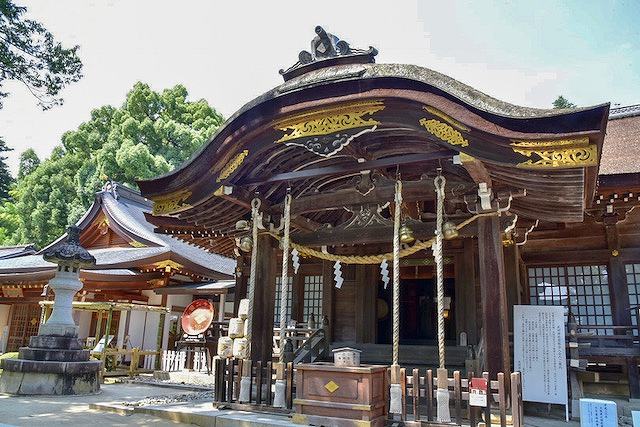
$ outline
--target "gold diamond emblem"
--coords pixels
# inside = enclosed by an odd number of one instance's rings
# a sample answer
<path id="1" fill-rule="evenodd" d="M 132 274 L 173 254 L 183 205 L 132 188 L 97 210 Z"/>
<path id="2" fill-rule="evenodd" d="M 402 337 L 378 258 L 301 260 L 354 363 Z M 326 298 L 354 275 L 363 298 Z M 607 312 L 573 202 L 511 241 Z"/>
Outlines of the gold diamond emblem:
<path id="1" fill-rule="evenodd" d="M 324 386 L 330 393 L 334 393 L 340 386 L 336 383 L 334 381 L 330 381 Z"/>

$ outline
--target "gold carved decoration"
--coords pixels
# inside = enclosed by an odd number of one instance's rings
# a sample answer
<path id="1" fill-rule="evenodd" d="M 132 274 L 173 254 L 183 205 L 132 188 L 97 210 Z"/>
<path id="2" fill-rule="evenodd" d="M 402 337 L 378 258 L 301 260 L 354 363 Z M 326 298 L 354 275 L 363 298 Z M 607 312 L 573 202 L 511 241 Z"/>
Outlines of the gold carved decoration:
<path id="1" fill-rule="evenodd" d="M 138 241 L 133 240 L 129 242 L 129 245 L 136 248 L 146 247 L 147 245 L 143 243 Z"/>
<path id="2" fill-rule="evenodd" d="M 461 133 L 448 124 L 435 119 L 428 119 L 423 118 L 419 122 L 427 131 L 441 140 L 451 145 L 465 147 L 469 146 L 469 141 L 464 138 Z"/>
<path id="3" fill-rule="evenodd" d="M 323 386 L 330 392 L 328 393 L 334 393 L 340 386 L 332 380 Z"/>
<path id="4" fill-rule="evenodd" d="M 598 162 L 598 152 L 596 144 L 590 144 L 587 136 L 574 139 L 548 140 L 538 141 L 515 141 L 511 143 L 512 148 L 514 152 L 525 156 L 532 159 L 519 163 L 517 167 L 526 168 L 576 168 L 581 167 L 596 166 Z"/>
<path id="5" fill-rule="evenodd" d="M 446 122 L 459 129 L 465 131 L 470 131 L 467 127 L 458 121 L 454 119 L 445 113 L 433 107 L 429 106 L 425 106 L 424 109 L 431 114 L 440 118 Z"/>
<path id="6" fill-rule="evenodd" d="M 189 191 L 181 191 L 159 198 L 153 199 L 153 206 L 152 213 L 155 215 L 162 215 L 175 212 L 180 209 L 192 206 L 185 202 L 192 193 Z"/>
<path id="7" fill-rule="evenodd" d="M 248 150 L 244 150 L 239 153 L 228 163 L 224 166 L 215 182 L 220 182 L 225 179 L 229 177 L 232 173 L 236 171 L 239 166 L 243 163 L 249 152 Z"/>
<path id="8" fill-rule="evenodd" d="M 163 270 L 167 273 L 171 272 L 173 270 L 177 271 L 182 269 L 183 265 L 180 264 L 171 260 L 167 260 L 159 262 L 158 262 L 152 265 L 155 270 Z"/>
<path id="9" fill-rule="evenodd" d="M 276 143 L 280 143 L 304 137 L 327 135 L 346 130 L 363 127 L 379 125 L 381 123 L 371 117 L 364 118 L 370 116 L 386 108 L 381 101 L 365 101 L 326 108 L 296 115 L 275 123 L 274 129 L 279 130 L 286 133 Z"/>

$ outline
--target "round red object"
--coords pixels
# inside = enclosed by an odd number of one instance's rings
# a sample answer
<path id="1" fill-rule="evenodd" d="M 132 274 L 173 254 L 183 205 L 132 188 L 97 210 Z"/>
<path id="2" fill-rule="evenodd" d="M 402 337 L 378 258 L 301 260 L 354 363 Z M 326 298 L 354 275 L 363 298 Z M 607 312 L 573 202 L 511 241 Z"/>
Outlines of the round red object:
<path id="1" fill-rule="evenodd" d="M 199 299 L 192 302 L 184 311 L 181 317 L 181 325 L 184 332 L 190 335 L 196 335 L 205 332 L 211 324 L 215 315 L 215 307 L 207 300 L 203 299 Z"/>

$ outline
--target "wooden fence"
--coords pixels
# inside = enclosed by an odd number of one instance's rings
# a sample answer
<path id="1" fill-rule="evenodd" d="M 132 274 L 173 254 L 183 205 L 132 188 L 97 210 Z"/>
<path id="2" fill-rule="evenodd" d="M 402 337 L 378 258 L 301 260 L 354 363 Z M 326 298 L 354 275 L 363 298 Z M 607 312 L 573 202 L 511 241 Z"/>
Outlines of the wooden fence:
<path id="1" fill-rule="evenodd" d="M 214 367 L 215 382 L 214 391 L 214 402 L 234 408 L 260 410 L 271 412 L 290 412 L 293 400 L 294 380 L 294 374 L 293 363 L 253 362 L 249 360 L 214 358 Z M 251 402 L 238 402 L 242 372 L 248 362 L 251 366 Z M 286 385 L 285 399 L 287 408 L 273 408 L 275 380 L 279 377 L 284 378 Z"/>
<path id="2" fill-rule="evenodd" d="M 185 370 L 188 364 L 187 357 L 193 357 L 193 371 L 202 372 L 207 372 L 207 367 L 206 354 L 198 352 L 189 354 L 187 351 L 176 351 L 168 350 L 162 352 L 161 367 L 161 371 L 174 372 Z"/>
<path id="3" fill-rule="evenodd" d="M 523 427 L 523 418 L 522 386 L 520 373 L 512 373 L 508 382 L 503 373 L 498 374 L 497 380 L 488 381 L 490 392 L 488 396 L 488 406 L 484 408 L 469 406 L 469 379 L 473 377 L 473 373 L 468 374 L 468 378 L 462 378 L 460 371 L 453 371 L 453 377 L 448 379 L 448 386 L 452 423 L 456 425 L 469 424 L 474 427 L 482 423 L 488 427 L 492 425 Z M 403 400 L 403 408 L 402 419 L 407 424 L 435 424 L 436 414 L 436 403 L 437 381 L 432 370 L 428 370 L 421 375 L 420 369 L 413 369 L 409 375 L 404 367 L 401 371 L 401 381 Z M 488 379 L 488 374 L 484 372 L 483 377 Z"/>
<path id="4" fill-rule="evenodd" d="M 255 410 L 269 412 L 291 412 L 293 398 L 295 391 L 295 371 L 293 363 L 254 362 L 232 359 L 214 358 L 215 385 L 214 390 L 214 402 L 219 406 L 225 406 L 235 409 Z M 509 382 L 503 373 L 498 374 L 497 380 L 489 381 L 488 408 L 473 407 L 469 405 L 469 378 L 462 378 L 460 371 L 455 371 L 449 381 L 450 408 L 452 423 L 446 425 L 495 426 L 523 427 L 522 385 L 520 373 L 511 373 Z M 437 383 L 432 370 L 422 371 L 414 368 L 409 376 L 404 367 L 401 371 L 401 377 L 403 412 L 400 419 L 407 425 L 439 425 L 436 421 L 436 401 Z M 251 401 L 240 403 L 238 400 L 243 369 L 245 363 L 251 363 Z M 284 379 L 286 384 L 286 408 L 273 408 L 275 378 Z M 483 377 L 488 379 L 488 374 L 484 372 Z"/>

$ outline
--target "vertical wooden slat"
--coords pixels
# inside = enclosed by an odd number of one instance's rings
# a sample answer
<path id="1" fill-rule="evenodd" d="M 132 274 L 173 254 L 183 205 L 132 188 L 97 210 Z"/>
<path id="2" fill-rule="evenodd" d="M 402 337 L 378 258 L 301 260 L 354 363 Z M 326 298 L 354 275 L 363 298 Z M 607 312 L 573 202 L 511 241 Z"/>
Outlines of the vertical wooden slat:
<path id="1" fill-rule="evenodd" d="M 256 388 L 257 386 L 256 395 L 256 404 L 260 405 L 261 403 L 262 405 L 262 393 L 263 375 L 263 371 L 262 362 L 257 360 L 256 365 Z"/>
<path id="2" fill-rule="evenodd" d="M 426 376 L 425 381 L 426 390 L 427 404 L 427 421 L 433 421 L 433 403 L 434 405 L 433 398 L 433 373 L 431 369 L 429 369 Z"/>
<path id="3" fill-rule="evenodd" d="M 233 376 L 234 372 L 234 367 L 235 359 L 227 359 L 227 390 L 226 392 L 227 402 L 233 402 L 233 396 L 234 380 Z"/>
<path id="4" fill-rule="evenodd" d="M 505 383 L 505 378 L 504 373 L 498 373 L 498 383 L 499 405 L 500 423 L 501 427 L 506 427 L 506 407 L 507 397 Z"/>
<path id="5" fill-rule="evenodd" d="M 468 404 L 468 409 L 469 415 L 468 415 L 471 427 L 476 427 L 477 425 L 477 408 Z M 470 393 L 471 384 L 471 380 L 474 376 L 474 373 L 472 371 L 468 373 L 468 392 Z"/>
<path id="6" fill-rule="evenodd" d="M 214 401 L 219 402 L 223 401 L 222 393 L 222 389 L 223 389 L 222 385 L 224 381 L 223 375 L 221 373 L 221 367 L 223 360 L 219 358 L 214 358 L 214 382 L 215 380 L 214 389 Z"/>
<path id="7" fill-rule="evenodd" d="M 419 369 L 414 368 L 412 372 L 412 394 L 413 398 L 412 401 L 412 405 L 414 421 L 419 421 L 420 419 L 419 409 L 420 395 L 420 384 Z"/>
<path id="8" fill-rule="evenodd" d="M 266 372 L 265 381 L 267 385 L 267 389 L 265 403 L 268 405 L 272 405 L 273 401 L 272 384 L 273 375 L 272 368 L 272 362 L 270 361 L 266 363 Z"/>
<path id="9" fill-rule="evenodd" d="M 513 427 L 524 427 L 523 412 L 522 391 L 521 376 L 520 372 L 515 372 L 511 374 L 511 399 L 512 407 Z"/>
<path id="10" fill-rule="evenodd" d="M 485 425 L 487 427 L 491 427 L 491 406 L 493 399 L 493 395 L 491 385 L 491 381 L 488 372 L 483 372 L 483 376 L 487 381 L 487 405 L 484 411 Z"/>
<path id="11" fill-rule="evenodd" d="M 288 409 L 292 409 L 293 393 L 293 378 L 294 374 L 293 367 L 293 363 L 289 362 L 286 366 L 286 406 Z"/>
<path id="12" fill-rule="evenodd" d="M 461 405 L 462 397 L 461 384 L 461 380 L 460 371 L 454 371 L 453 375 L 454 379 L 454 396 L 455 412 L 456 422 L 458 425 L 462 425 L 462 412 Z"/>
<path id="13" fill-rule="evenodd" d="M 401 368 L 400 371 L 400 382 L 402 393 L 402 400 L 401 398 L 402 405 L 401 420 L 404 421 L 406 420 L 406 405 L 407 385 L 406 368 Z"/>
<path id="14" fill-rule="evenodd" d="M 237 371 L 235 377 L 234 398 L 237 402 L 239 398 L 240 384 L 243 371 L 244 373 L 243 368 L 244 360 L 240 359 L 238 361 L 237 367 Z"/>

